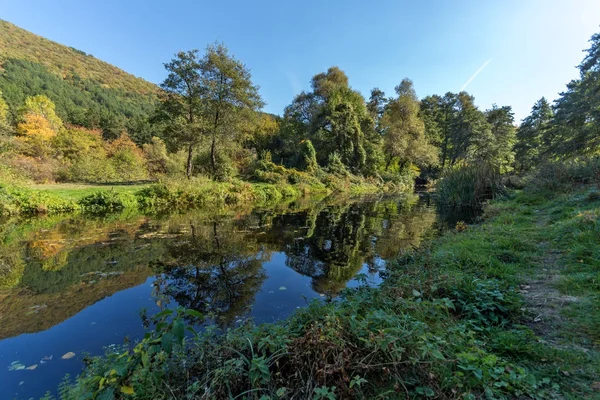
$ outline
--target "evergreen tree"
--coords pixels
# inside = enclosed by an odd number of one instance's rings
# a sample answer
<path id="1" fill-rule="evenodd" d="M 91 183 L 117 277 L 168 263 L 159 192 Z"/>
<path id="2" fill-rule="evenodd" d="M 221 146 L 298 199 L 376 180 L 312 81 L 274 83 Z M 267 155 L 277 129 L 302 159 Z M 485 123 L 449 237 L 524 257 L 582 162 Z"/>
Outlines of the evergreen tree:
<path id="1" fill-rule="evenodd" d="M 528 171 L 544 159 L 548 154 L 551 144 L 549 128 L 553 117 L 553 113 L 550 105 L 546 99 L 543 97 L 532 106 L 531 114 L 524 119 L 517 131 L 516 136 L 517 142 L 515 145 L 515 165 L 518 171 Z"/>
<path id="2" fill-rule="evenodd" d="M 600 153 L 600 36 L 600 32 L 590 38 L 591 46 L 586 52 L 586 56 L 579 66 L 580 78 L 572 81 L 567 85 L 567 89 L 555 103 L 555 112 L 551 133 L 555 138 L 551 145 L 553 153 L 562 157 L 566 157 L 585 154 L 590 155 Z"/>

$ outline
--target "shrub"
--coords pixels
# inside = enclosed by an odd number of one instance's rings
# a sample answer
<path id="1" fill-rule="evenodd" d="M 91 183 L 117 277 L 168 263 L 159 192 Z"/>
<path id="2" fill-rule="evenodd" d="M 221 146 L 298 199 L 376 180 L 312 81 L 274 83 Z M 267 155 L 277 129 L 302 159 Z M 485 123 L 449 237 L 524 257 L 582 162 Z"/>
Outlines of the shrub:
<path id="1" fill-rule="evenodd" d="M 69 212 L 77 210 L 77 205 L 70 201 L 55 197 L 43 191 L 33 191 L 26 189 L 16 187 L 0 185 L 0 216 L 45 214 Z"/>
<path id="2" fill-rule="evenodd" d="M 48 183 L 56 181 L 58 174 L 60 164 L 56 160 L 49 158 L 42 158 L 32 157 L 20 154 L 13 156 L 9 161 L 10 168 L 26 179 L 28 179 L 38 183 Z"/>
<path id="3" fill-rule="evenodd" d="M 216 164 L 215 162 L 216 171 L 213 171 L 211 157 L 209 150 L 205 150 L 194 158 L 194 170 L 206 176 L 210 176 L 214 179 L 220 181 L 226 181 L 233 177 L 238 173 L 232 161 L 227 153 L 220 150 L 216 152 L 215 157 Z"/>
<path id="4" fill-rule="evenodd" d="M 530 190 L 544 192 L 567 192 L 572 190 L 579 185 L 584 184 L 595 183 L 600 185 L 600 157 L 582 157 L 563 161 L 558 161 L 544 164 L 538 168 L 531 178 L 528 186 Z"/>
<path id="5" fill-rule="evenodd" d="M 91 194 L 83 198 L 78 202 L 84 212 L 94 214 L 102 214 L 122 211 L 126 208 L 135 206 L 135 199 L 128 194 L 118 193 L 112 189 L 107 191 L 102 191 Z"/>
<path id="6" fill-rule="evenodd" d="M 480 164 L 461 167 L 449 170 L 443 174 L 442 178 L 436 185 L 436 189 L 438 200 L 438 204 L 446 206 L 462 206 L 479 207 L 486 201 L 498 197 L 506 192 L 505 187 L 502 183 L 501 177 L 498 169 L 488 164 Z"/>

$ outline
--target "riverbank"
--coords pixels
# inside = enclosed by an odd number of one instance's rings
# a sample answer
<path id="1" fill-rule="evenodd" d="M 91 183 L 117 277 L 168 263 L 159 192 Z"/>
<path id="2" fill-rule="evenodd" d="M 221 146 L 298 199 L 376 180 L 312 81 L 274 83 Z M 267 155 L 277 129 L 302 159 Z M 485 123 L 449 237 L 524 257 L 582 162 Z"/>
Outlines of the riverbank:
<path id="1" fill-rule="evenodd" d="M 356 179 L 342 179 L 328 186 L 315 179 L 310 182 L 276 182 L 270 183 L 233 180 L 226 182 L 216 182 L 206 178 L 180 179 L 169 179 L 153 183 L 129 183 L 96 185 L 92 184 L 0 185 L 0 217 L 17 216 L 48 215 L 80 212 L 94 214 L 103 214 L 127 210 L 145 212 L 181 211 L 198 208 L 220 208 L 245 203 L 261 206 L 273 205 L 283 201 L 291 201 L 304 196 L 322 197 L 337 193 L 353 196 L 395 191 L 404 191 L 410 189 L 409 185 L 396 186 L 354 177 Z"/>
<path id="2" fill-rule="evenodd" d="M 105 357 L 94 359 L 73 386 L 64 386 L 63 398 L 72 399 L 103 394 L 124 398 L 184 398 L 314 398 L 323 399 L 346 398 L 515 398 L 594 398 L 600 396 L 598 378 L 600 374 L 598 272 L 600 265 L 600 197 L 598 189 L 587 185 L 565 194 L 526 190 L 487 205 L 482 225 L 473 226 L 457 225 L 457 229 L 432 242 L 427 248 L 404 254 L 390 270 L 388 278 L 380 288 L 363 287 L 347 292 L 339 302 L 314 302 L 283 323 L 243 326 L 223 334 L 210 330 L 184 340 L 184 321 L 206 317 L 192 311 L 164 312 L 154 317 L 155 329 L 132 350 L 114 349 Z"/>

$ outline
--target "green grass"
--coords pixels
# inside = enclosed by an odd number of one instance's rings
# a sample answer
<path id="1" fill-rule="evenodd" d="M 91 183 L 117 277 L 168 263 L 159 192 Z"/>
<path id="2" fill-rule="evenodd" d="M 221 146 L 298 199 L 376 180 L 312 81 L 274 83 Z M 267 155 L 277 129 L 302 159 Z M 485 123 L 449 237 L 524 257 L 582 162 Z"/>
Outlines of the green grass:
<path id="1" fill-rule="evenodd" d="M 132 349 L 126 347 L 110 350 L 105 357 L 96 358 L 76 381 L 61 387 L 61 396 L 66 399 L 102 396 L 113 398 L 160 399 L 184 398 L 219 399 L 231 398 L 260 399 L 310 398 L 314 399 L 463 398 L 544 398 L 591 399 L 600 397 L 594 386 L 600 376 L 598 274 L 600 267 L 599 203 L 595 187 L 581 187 L 571 192 L 550 194 L 526 190 L 495 201 L 485 208 L 484 223 L 449 232 L 421 250 L 404 254 L 388 270 L 389 275 L 380 288 L 363 287 L 345 292 L 340 302 L 315 302 L 284 322 L 255 326 L 251 324 L 221 333 L 211 328 L 185 341 L 182 335 L 186 321 L 204 317 L 185 310 L 157 315 L 146 338 Z M 578 299 L 569 303 L 564 295 Z"/>
<path id="2" fill-rule="evenodd" d="M 120 193 L 134 194 L 138 191 L 149 186 L 149 183 L 139 184 L 140 183 L 128 184 L 86 184 L 64 183 L 57 183 L 53 184 L 40 184 L 27 186 L 29 189 L 45 193 L 67 201 L 77 202 L 83 198 L 96 192 L 110 190 Z"/>

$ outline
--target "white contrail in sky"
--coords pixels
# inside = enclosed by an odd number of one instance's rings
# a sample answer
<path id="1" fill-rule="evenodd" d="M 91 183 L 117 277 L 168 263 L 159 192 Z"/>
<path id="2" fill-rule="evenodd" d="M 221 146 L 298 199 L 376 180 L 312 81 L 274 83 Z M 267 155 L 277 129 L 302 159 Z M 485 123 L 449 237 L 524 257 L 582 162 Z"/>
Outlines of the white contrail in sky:
<path id="1" fill-rule="evenodd" d="M 492 58 L 490 58 L 468 79 L 462 87 L 460 91 L 462 91 L 476 78 L 478 74 L 482 72 L 482 71 L 492 60 Z"/>

